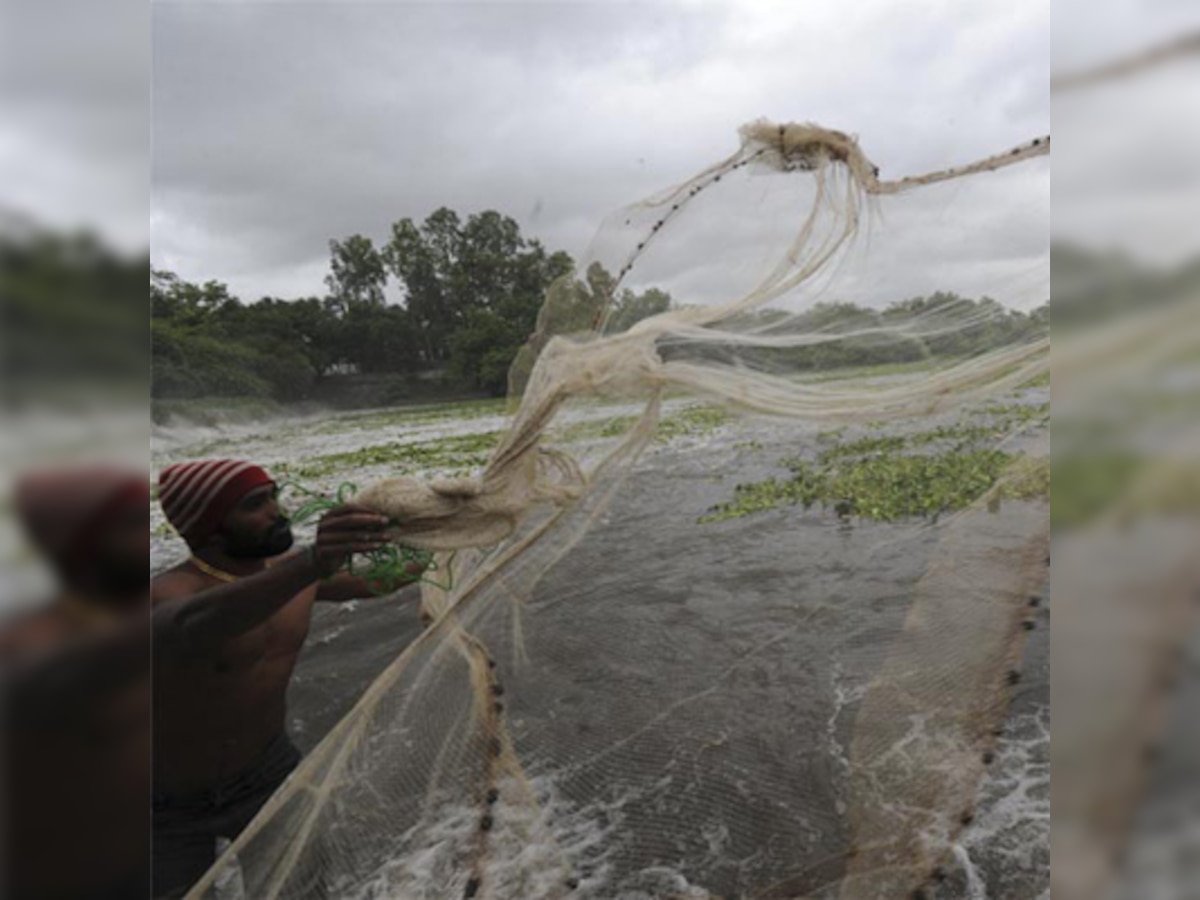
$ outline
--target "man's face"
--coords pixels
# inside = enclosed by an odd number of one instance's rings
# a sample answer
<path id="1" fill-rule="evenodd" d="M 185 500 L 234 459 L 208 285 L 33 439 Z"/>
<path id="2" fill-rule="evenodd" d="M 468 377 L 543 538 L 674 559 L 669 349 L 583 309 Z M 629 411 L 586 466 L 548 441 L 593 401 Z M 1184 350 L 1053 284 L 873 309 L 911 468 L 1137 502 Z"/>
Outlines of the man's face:
<path id="1" fill-rule="evenodd" d="M 264 485 L 247 493 L 227 517 L 220 530 L 226 552 L 232 557 L 250 559 L 267 558 L 279 555 L 291 548 L 294 540 L 289 521 L 282 513 L 277 502 L 278 490 L 275 485 Z"/>
<path id="2" fill-rule="evenodd" d="M 150 513 L 148 502 L 135 500 L 124 505 L 104 530 L 95 549 L 95 572 L 100 587 L 109 595 L 137 597 L 145 593 L 149 580 Z"/>

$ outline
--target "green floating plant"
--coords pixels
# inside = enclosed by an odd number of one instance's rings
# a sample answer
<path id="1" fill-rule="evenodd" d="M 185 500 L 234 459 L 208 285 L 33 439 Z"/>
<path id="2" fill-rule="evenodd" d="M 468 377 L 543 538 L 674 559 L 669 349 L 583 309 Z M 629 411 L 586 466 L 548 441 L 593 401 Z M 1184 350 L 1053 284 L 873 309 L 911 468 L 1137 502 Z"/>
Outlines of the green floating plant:
<path id="1" fill-rule="evenodd" d="M 427 577 L 429 573 L 440 571 L 433 551 L 399 545 L 389 545 L 363 555 L 367 561 L 366 567 L 356 572 L 353 557 L 347 561 L 346 570 L 380 587 L 380 593 L 390 593 L 413 580 L 412 569 L 418 567 L 422 573 L 418 581 L 425 582 L 448 592 L 452 587 L 452 577 L 444 584 Z M 328 511 L 351 502 L 359 489 L 353 482 L 341 482 L 332 498 L 292 481 L 280 485 L 279 492 L 290 491 L 305 498 L 304 502 L 289 514 L 289 518 L 295 524 L 307 524 Z M 447 576 L 451 575 L 447 565 Z M 393 521 L 388 524 L 400 524 Z"/>
<path id="2" fill-rule="evenodd" d="M 712 507 L 698 521 L 706 523 L 738 518 L 792 505 L 829 507 L 840 517 L 887 521 L 920 516 L 935 521 L 941 514 L 966 507 L 999 485 L 993 504 L 1004 498 L 1031 499 L 1049 496 L 1049 464 L 986 445 L 1017 431 L 1047 426 L 1049 405 L 989 405 L 971 412 L 967 422 L 939 426 L 925 431 L 884 434 L 870 432 L 847 441 L 843 428 L 818 434 L 815 459 L 789 459 L 781 462 L 791 475 L 736 485 L 732 499 Z"/>

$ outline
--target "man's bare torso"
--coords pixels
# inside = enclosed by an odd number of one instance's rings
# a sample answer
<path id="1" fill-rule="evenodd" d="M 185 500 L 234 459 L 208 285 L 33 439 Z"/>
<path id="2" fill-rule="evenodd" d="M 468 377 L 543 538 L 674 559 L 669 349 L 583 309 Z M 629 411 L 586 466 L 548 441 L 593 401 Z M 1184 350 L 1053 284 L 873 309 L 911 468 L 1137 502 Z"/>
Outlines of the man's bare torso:
<path id="1" fill-rule="evenodd" d="M 146 817 L 151 744 L 151 687 L 148 665 L 144 674 L 84 703 L 52 703 L 53 708 L 32 710 L 9 735 L 5 764 L 8 813 L 12 818 L 11 851 L 22 864 L 9 873 L 17 893 L 23 895 L 24 878 L 45 892 L 80 890 L 81 886 L 102 884 L 143 863 L 150 842 Z M 97 639 L 80 620 L 55 607 L 29 616 L 7 628 L 0 638 L 0 655 L 12 663 L 55 652 L 69 641 Z"/>
<path id="2" fill-rule="evenodd" d="M 193 651 L 186 648 L 156 649 L 154 660 L 154 779 L 156 792 L 186 794 L 204 790 L 249 768 L 284 730 L 286 722 L 286 691 L 298 656 L 308 633 L 317 584 L 301 591 L 263 623 L 216 646 Z M 152 598 L 157 603 L 221 586 L 222 582 L 183 564 L 163 574 L 153 581 Z"/>

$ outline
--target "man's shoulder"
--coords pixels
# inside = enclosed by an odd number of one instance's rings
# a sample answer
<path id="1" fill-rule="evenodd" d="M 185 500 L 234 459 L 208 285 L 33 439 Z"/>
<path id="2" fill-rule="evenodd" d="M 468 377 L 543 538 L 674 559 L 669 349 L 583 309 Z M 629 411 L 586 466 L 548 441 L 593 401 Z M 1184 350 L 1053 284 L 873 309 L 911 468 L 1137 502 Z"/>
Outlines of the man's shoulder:
<path id="1" fill-rule="evenodd" d="M 150 586 L 152 604 L 198 593 L 209 586 L 206 578 L 200 573 L 194 570 L 184 561 L 160 573 L 151 579 Z"/>
<path id="2" fill-rule="evenodd" d="M 194 595 L 206 590 L 219 586 L 221 582 L 196 569 L 185 560 L 151 578 L 151 601 L 155 604 Z M 303 551 L 293 550 L 267 560 L 266 565 L 269 569 L 299 556 Z"/>

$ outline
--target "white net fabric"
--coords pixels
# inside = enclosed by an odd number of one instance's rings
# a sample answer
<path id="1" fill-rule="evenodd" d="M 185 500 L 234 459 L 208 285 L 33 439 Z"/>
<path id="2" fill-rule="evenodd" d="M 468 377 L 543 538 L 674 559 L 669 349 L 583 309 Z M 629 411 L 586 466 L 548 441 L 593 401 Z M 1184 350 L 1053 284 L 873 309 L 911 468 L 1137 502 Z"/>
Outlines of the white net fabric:
<path id="1" fill-rule="evenodd" d="M 438 552 L 440 586 L 422 589 L 432 624 L 378 679 L 193 892 L 218 897 L 236 875 L 249 898 L 894 897 L 937 883 L 953 840 L 969 822 L 979 781 L 1004 718 L 1031 597 L 1044 583 L 1049 517 L 1044 502 L 1013 499 L 1001 469 L 958 473 L 972 484 L 956 499 L 935 497 L 923 520 L 863 506 L 840 519 L 831 514 L 705 521 L 704 512 L 730 498 L 715 476 L 752 476 L 772 471 L 762 457 L 820 445 L 814 425 L 859 428 L 866 438 L 933 447 L 938 440 L 958 441 L 944 465 L 998 464 L 995 447 L 972 455 L 947 417 L 1047 374 L 1049 336 L 1032 318 L 1019 326 L 1002 302 L 882 303 L 942 290 L 1027 304 L 1049 298 L 1044 227 L 1049 195 L 1039 188 L 1048 137 L 955 170 L 883 182 L 855 141 L 843 133 L 761 121 L 743 128 L 739 152 L 663 195 L 623 210 L 604 227 L 581 271 L 551 286 L 534 337 L 513 366 L 514 416 L 478 478 L 375 483 L 356 498 L 398 521 L 395 540 Z M 756 445 L 751 461 L 740 442 L 657 465 L 634 467 L 659 430 L 677 420 L 681 402 L 698 397 L 717 409 L 771 418 L 740 418 L 729 427 Z M 996 210 L 1029 216 L 1032 248 L 1025 263 L 995 267 Z M 941 457 L 919 451 L 886 479 L 907 511 Z M 991 438 L 1033 459 L 1049 451 L 993 410 Z M 856 364 L 895 363 L 867 378 L 824 378 Z M 754 222 L 740 242 L 721 230 L 729 222 Z M 668 284 L 676 302 L 666 309 L 650 288 Z M 847 523 L 857 513 L 871 522 L 848 540 Z M 894 422 L 891 437 L 871 438 L 873 423 Z"/>
<path id="2" fill-rule="evenodd" d="M 1200 435 L 1195 414 L 1200 405 L 1200 248 L 1191 229 L 1200 135 L 1172 115 L 1176 99 L 1193 95 L 1200 84 L 1200 33 L 1194 32 L 1108 63 L 1054 78 L 1054 117 L 1073 159 L 1086 160 L 1087 167 L 1067 166 L 1056 214 L 1054 390 L 1055 559 L 1054 740 L 1053 896 L 1058 900 L 1196 896 L 1200 882 L 1196 708 L 1200 564 L 1194 551 L 1200 538 Z M 1169 146 L 1185 164 L 1172 172 L 1169 191 L 1140 194 L 1131 171 L 1153 146 Z M 1110 123 L 1126 123 L 1114 137 Z"/>

